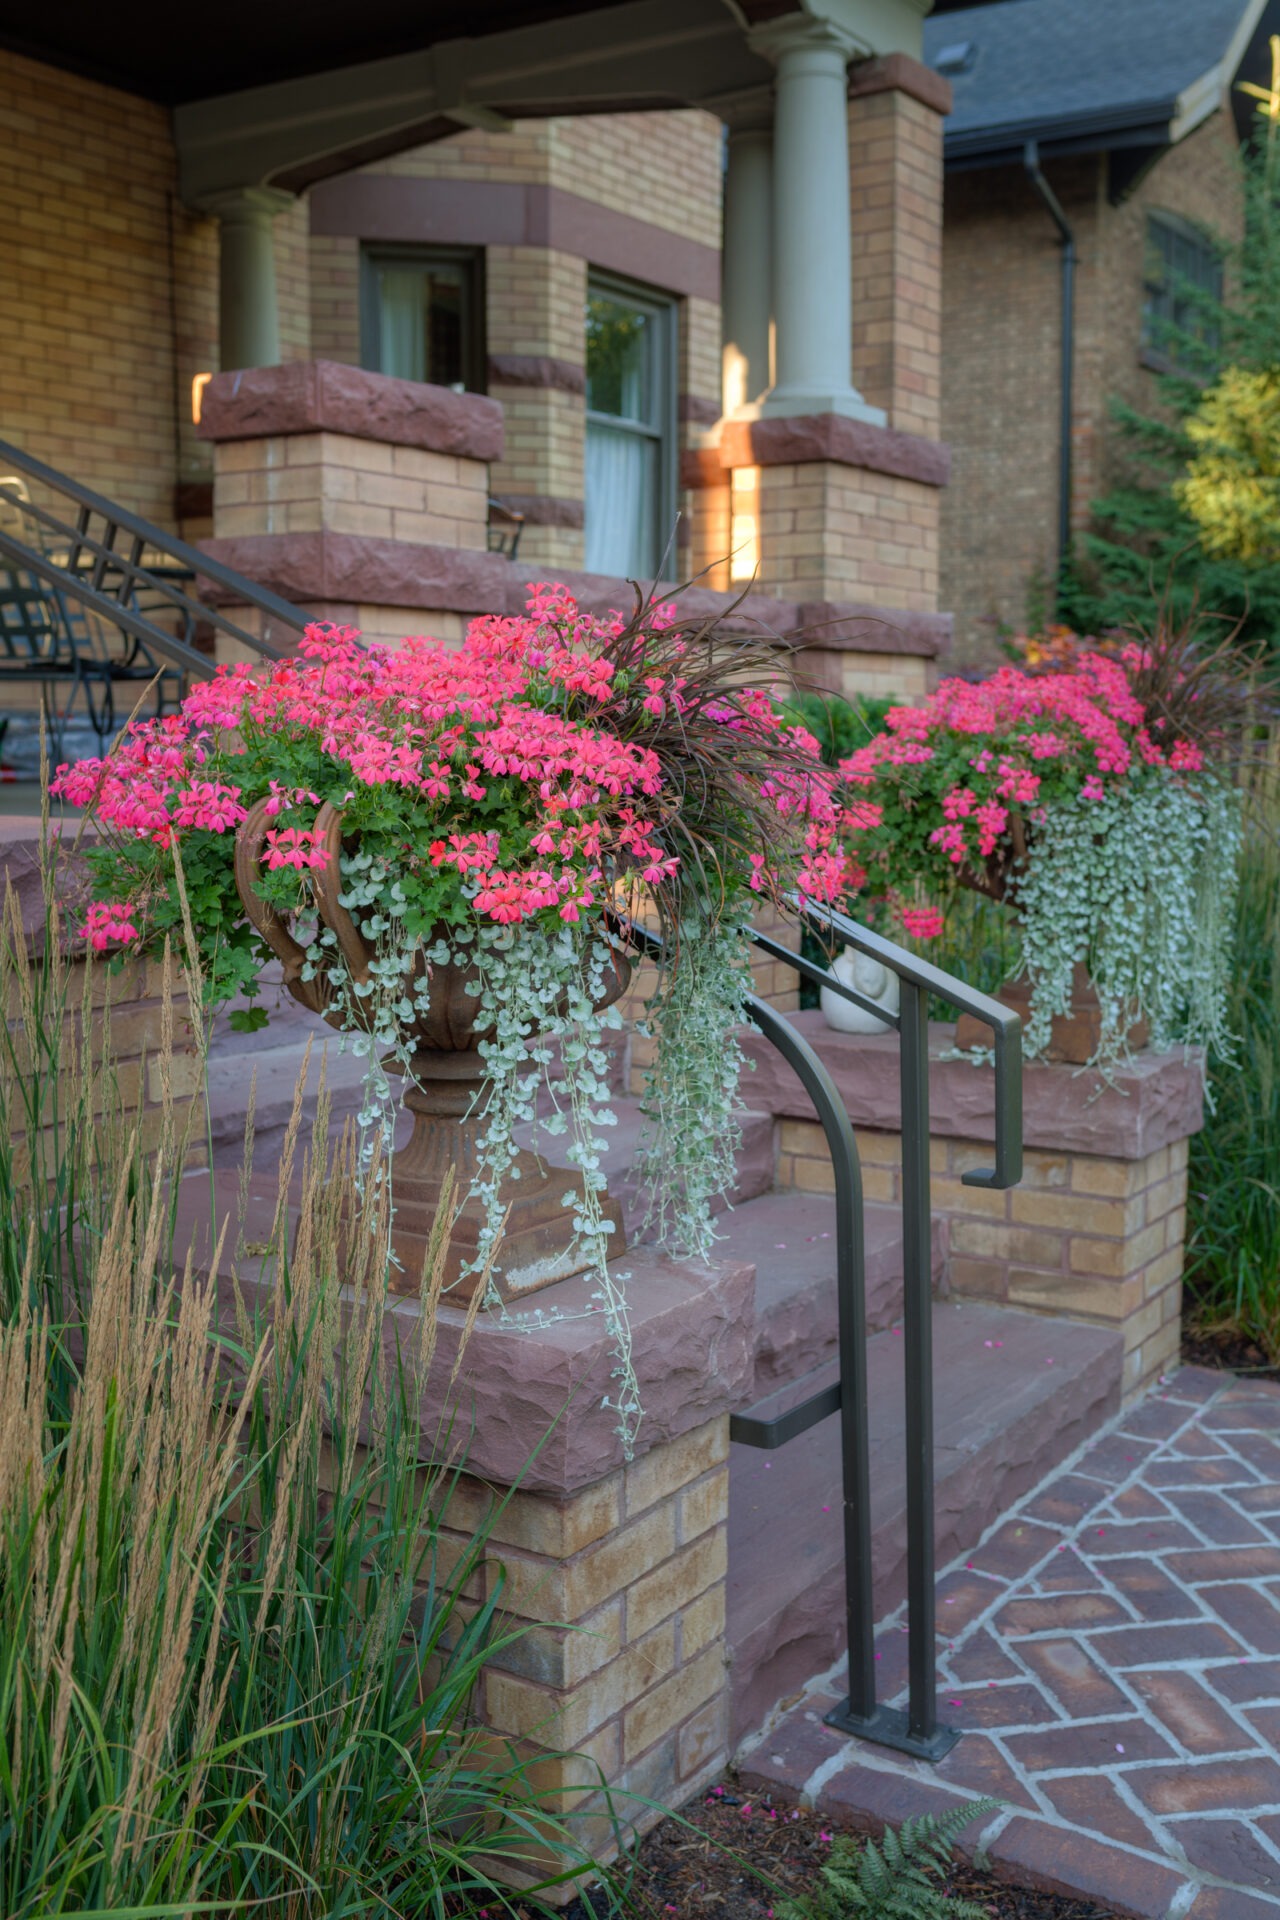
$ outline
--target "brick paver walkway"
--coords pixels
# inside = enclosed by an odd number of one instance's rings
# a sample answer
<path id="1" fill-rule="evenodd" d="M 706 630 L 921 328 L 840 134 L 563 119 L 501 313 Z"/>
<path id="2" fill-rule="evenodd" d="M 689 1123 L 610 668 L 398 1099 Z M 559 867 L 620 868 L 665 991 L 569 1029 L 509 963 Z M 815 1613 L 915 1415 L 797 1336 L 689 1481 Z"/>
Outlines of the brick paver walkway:
<path id="1" fill-rule="evenodd" d="M 1280 1920 L 1280 1386 L 1184 1368 L 1119 1420 L 1027 1499 L 939 1582 L 941 1716 L 971 1731 L 936 1769 L 843 1738 L 821 1723 L 843 1676 L 815 1685 L 743 1759 L 742 1777 L 757 1792 L 810 1802 L 844 1819 L 893 1820 L 981 1792 L 1005 1803 L 982 1837 L 992 1861 L 1007 1878 L 1090 1897 L 1108 1911 L 1155 1920 Z M 883 1697 L 905 1703 L 905 1628 L 897 1615 L 877 1637 Z"/>

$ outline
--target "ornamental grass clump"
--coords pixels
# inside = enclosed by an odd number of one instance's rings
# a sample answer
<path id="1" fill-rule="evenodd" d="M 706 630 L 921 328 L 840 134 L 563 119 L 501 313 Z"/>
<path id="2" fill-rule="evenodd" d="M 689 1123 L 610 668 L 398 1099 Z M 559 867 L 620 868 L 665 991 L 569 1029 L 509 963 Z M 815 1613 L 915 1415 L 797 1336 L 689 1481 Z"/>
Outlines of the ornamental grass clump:
<path id="1" fill-rule="evenodd" d="M 618 1344 L 618 1427 L 629 1448 L 638 1416 L 623 1300 L 609 1272 L 602 1158 L 609 1110 L 605 1032 L 622 1018 L 603 990 L 634 919 L 655 920 L 668 954 L 649 1017 L 659 1043 L 647 1093 L 646 1175 L 665 1195 L 653 1224 L 667 1246 L 704 1255 L 712 1241 L 711 1202 L 729 1179 L 747 922 L 759 899 L 833 898 L 843 863 L 834 850 L 831 781 L 810 735 L 780 716 L 770 695 L 780 676 L 774 648 L 650 602 L 601 618 L 584 613 L 562 587 L 537 586 L 522 617 L 475 620 L 460 649 L 412 638 L 395 649 L 364 645 L 353 631 L 312 626 L 289 660 L 221 668 L 165 718 L 132 725 L 110 757 L 59 769 L 54 791 L 91 812 L 102 839 L 86 853 L 99 889 L 84 924 L 91 945 L 155 948 L 181 922 L 184 881 L 211 1004 L 254 993 L 268 950 L 235 885 L 236 832 L 250 816 L 266 818 L 254 889 L 305 943 L 303 979 L 322 983 L 329 1011 L 370 1061 L 364 1121 L 388 1140 L 394 1115 L 385 1062 L 412 1073 L 412 1024 L 428 1003 L 435 968 L 471 969 L 488 1078 L 486 1122 L 472 1188 L 486 1215 L 473 1269 L 501 1257 L 497 1245 L 516 1128 L 536 1120 L 539 1088 L 553 1086 L 548 1132 L 566 1132 L 576 1178 L 564 1198 Z M 319 880 L 338 860 L 341 904 L 374 954 L 363 975 L 314 911 Z M 252 1028 L 267 1017 L 253 1005 L 230 1018 Z"/>
<path id="2" fill-rule="evenodd" d="M 0 933 L 0 1476 L 0 1912 L 9 1920 L 267 1915 L 293 1920 L 366 1920 L 520 1910 L 501 1877 L 547 1887 L 589 1868 L 589 1858 L 538 1783 L 529 1755 L 472 1724 L 479 1671 L 519 1635 L 501 1623 L 502 1572 L 488 1560 L 488 1521 L 473 1528 L 450 1505 L 463 1459 L 448 1429 L 420 1431 L 423 1382 L 432 1368 L 446 1216 L 422 1273 L 415 1336 L 387 1345 L 385 1220 L 357 1213 L 353 1146 L 302 1152 L 302 1083 L 286 1131 L 270 1237 L 239 1253 L 208 1216 L 199 1242 L 178 1238 L 179 1194 L 199 1214 L 200 1175 L 178 1182 L 185 1132 L 177 1103 L 165 1102 L 158 1153 L 143 1153 L 138 1100 L 110 1060 L 108 963 L 91 963 L 76 983 L 53 903 L 65 880 L 48 858 L 45 927 L 32 936 L 10 891 Z M 172 1022 L 150 1066 L 162 1089 L 173 1087 Z M 203 1273 L 235 1275 L 226 1298 Z M 323 1088 L 315 1137 L 327 1138 Z"/>
<path id="3" fill-rule="evenodd" d="M 1136 1018 L 1147 1018 L 1155 1045 L 1200 1044 L 1223 1056 L 1231 1049 L 1225 1002 L 1231 967 L 1231 923 L 1242 813 L 1234 776 L 1247 711 L 1239 673 L 1217 651 L 1207 656 L 1194 635 L 1164 629 L 1109 654 L 1083 645 L 1053 670 L 1036 673 L 1005 666 L 980 684 L 946 680 L 923 706 L 891 709 L 883 734 L 842 761 L 849 890 L 888 899 L 902 929 L 920 939 L 942 933 L 945 906 L 961 887 L 1007 905 L 1018 918 L 1021 956 L 1033 992 L 1025 1046 L 1030 1058 L 1047 1050 L 1054 1016 L 1069 1012 L 1077 966 L 1085 966 L 1099 995 L 1102 1029 L 1094 1064 L 1107 1067 L 1123 1056 Z"/>

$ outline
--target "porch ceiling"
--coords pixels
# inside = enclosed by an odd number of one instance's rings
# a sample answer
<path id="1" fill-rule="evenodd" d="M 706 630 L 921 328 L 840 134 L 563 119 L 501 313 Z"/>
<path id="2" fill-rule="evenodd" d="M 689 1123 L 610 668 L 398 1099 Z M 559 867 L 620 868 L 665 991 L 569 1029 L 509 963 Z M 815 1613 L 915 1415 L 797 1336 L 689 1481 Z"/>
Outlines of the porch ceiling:
<path id="1" fill-rule="evenodd" d="M 611 10 L 626 0 L 466 0 L 377 0 L 356 8 L 347 0 L 313 0 L 303 12 L 290 0 L 223 0 L 204 31 L 176 23 L 171 7 L 160 0 L 119 0 L 105 12 L 98 0 L 59 0 L 58 6 L 42 9 L 0 0 L 0 46 L 170 106 L 404 54 L 461 37 L 479 39 L 515 28 Z"/>
<path id="2" fill-rule="evenodd" d="M 203 40 L 178 28 L 158 0 L 119 0 L 105 13 L 98 0 L 68 0 L 18 16 L 16 0 L 0 0 L 0 44 L 173 106 L 181 194 L 188 204 L 217 210 L 226 195 L 265 185 L 299 193 L 319 180 L 474 125 L 496 126 L 525 117 L 700 106 L 729 119 L 769 101 L 773 64 L 755 44 L 752 28 L 781 14 L 806 14 L 861 56 L 920 52 L 921 20 L 931 0 L 530 0 L 365 0 L 314 0 L 304 19 L 288 0 L 225 0 Z"/>

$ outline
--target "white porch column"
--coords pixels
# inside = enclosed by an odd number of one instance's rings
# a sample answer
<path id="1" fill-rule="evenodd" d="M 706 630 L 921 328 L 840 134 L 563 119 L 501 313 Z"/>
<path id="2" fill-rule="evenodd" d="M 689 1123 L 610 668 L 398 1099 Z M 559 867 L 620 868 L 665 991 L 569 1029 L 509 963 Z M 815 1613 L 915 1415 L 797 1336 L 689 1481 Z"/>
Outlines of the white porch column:
<path id="1" fill-rule="evenodd" d="M 852 317 L 846 65 L 856 43 L 831 22 L 791 14 L 756 31 L 751 40 L 777 67 L 774 133 L 774 243 L 775 383 L 761 410 L 766 416 L 835 413 L 884 424 L 884 411 L 869 406 L 851 383 Z"/>
<path id="2" fill-rule="evenodd" d="M 722 374 L 722 409 L 727 418 L 738 414 L 760 400 L 772 384 L 773 284 L 773 138 L 771 128 L 758 126 L 729 127 L 723 213 L 722 317 L 723 321 Z"/>
<path id="3" fill-rule="evenodd" d="M 220 367 L 224 371 L 280 364 L 280 349 L 273 236 L 273 220 L 295 197 L 272 188 L 248 188 L 220 195 L 207 204 L 220 223 L 219 293 Z"/>

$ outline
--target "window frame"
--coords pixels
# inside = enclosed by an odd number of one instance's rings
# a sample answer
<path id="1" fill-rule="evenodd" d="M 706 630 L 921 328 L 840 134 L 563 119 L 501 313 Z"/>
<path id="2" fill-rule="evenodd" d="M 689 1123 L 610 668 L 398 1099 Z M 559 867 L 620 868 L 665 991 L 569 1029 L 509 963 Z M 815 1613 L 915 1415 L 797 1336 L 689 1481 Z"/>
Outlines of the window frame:
<path id="1" fill-rule="evenodd" d="M 678 361 L 680 330 L 680 295 L 601 269 L 587 267 L 586 300 L 595 293 L 627 303 L 652 315 L 658 323 L 653 336 L 657 344 L 655 425 L 591 409 L 588 403 L 584 412 L 587 433 L 593 425 L 632 432 L 655 443 L 658 448 L 656 518 L 658 547 L 652 570 L 656 576 L 674 529 L 678 497 Z M 587 372 L 586 307 L 584 302 L 584 388 L 589 399 L 589 376 Z M 636 568 L 637 576 L 651 571 L 647 568 Z M 584 496 L 584 529 L 588 507 Z"/>
<path id="2" fill-rule="evenodd" d="M 367 241 L 360 242 L 359 309 L 360 365 L 365 371 L 384 372 L 380 364 L 380 310 L 377 269 L 380 264 L 411 266 L 451 265 L 461 267 L 468 283 L 466 297 L 469 307 L 462 328 L 463 389 L 468 392 L 487 392 L 485 252 L 484 248 Z M 466 376 L 473 373 L 474 385 Z"/>
<path id="3" fill-rule="evenodd" d="M 1173 343 L 1162 344 L 1158 336 L 1166 327 L 1181 327 L 1177 312 L 1179 300 L 1185 300 L 1188 284 L 1221 300 L 1223 294 L 1225 257 L 1223 247 L 1213 234 L 1181 214 L 1168 209 L 1148 208 L 1145 214 L 1140 349 L 1140 363 L 1154 371 L 1196 378 L 1202 370 L 1182 364 L 1170 349 Z M 1198 252 L 1207 272 L 1203 280 L 1171 263 L 1156 238 L 1160 232 Z M 1168 311 L 1160 312 L 1155 303 L 1162 299 L 1168 302 Z M 1217 342 L 1205 338 L 1206 351 L 1214 352 Z M 1162 278 L 1156 280 L 1153 269 L 1158 260 Z M 1208 271 L 1212 270 L 1217 285 L 1210 287 Z"/>

